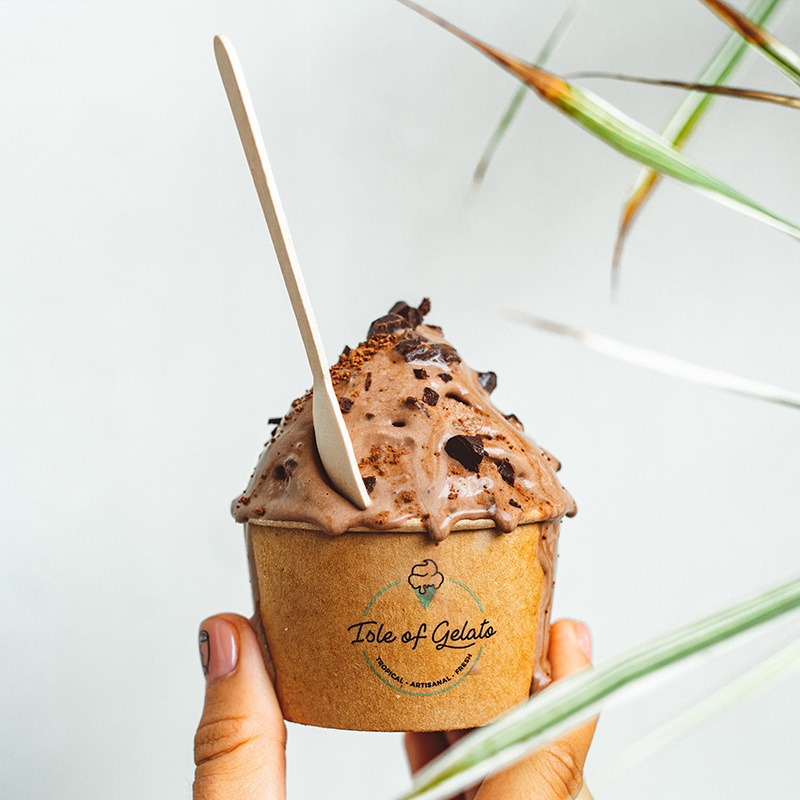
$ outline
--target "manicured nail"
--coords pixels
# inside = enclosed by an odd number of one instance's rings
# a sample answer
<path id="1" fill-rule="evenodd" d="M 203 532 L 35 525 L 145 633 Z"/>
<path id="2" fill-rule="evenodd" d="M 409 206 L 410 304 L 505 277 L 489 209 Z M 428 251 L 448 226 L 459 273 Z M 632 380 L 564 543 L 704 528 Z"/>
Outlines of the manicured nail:
<path id="1" fill-rule="evenodd" d="M 587 659 L 591 660 L 592 656 L 592 638 L 588 626 L 584 623 L 575 621 L 574 625 L 577 642 Z"/>
<path id="2" fill-rule="evenodd" d="M 212 617 L 203 622 L 199 634 L 199 644 L 201 663 L 207 683 L 212 684 L 224 678 L 233 672 L 238 662 L 238 636 L 236 628 L 229 621 L 216 617 Z"/>

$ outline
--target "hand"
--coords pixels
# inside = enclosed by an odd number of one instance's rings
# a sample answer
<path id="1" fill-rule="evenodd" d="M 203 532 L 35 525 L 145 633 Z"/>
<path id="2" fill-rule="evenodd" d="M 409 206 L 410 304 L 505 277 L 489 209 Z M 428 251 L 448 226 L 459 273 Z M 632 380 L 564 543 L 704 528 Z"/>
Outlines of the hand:
<path id="1" fill-rule="evenodd" d="M 196 770 L 193 791 L 193 800 L 277 800 L 285 798 L 285 760 L 286 728 L 278 701 L 265 667 L 257 637 L 249 622 L 241 616 L 227 614 L 211 617 L 200 626 L 200 653 L 207 684 L 204 710 L 195 739 L 195 756 Z"/>
<path id="2" fill-rule="evenodd" d="M 583 788 L 583 767 L 594 730 L 596 721 L 591 721 L 537 751 L 505 771 L 492 776 L 453 800 L 463 800 L 567 800 L 576 796 L 581 800 L 592 798 L 587 789 Z M 591 638 L 587 627 L 582 623 L 569 620 L 561 620 L 551 625 L 548 656 L 551 663 L 553 680 L 558 681 L 590 666 Z M 405 745 L 413 774 L 469 731 L 450 731 L 430 733 L 406 733 Z"/>
<path id="3" fill-rule="evenodd" d="M 246 619 L 236 615 L 227 614 L 211 617 L 202 624 L 200 634 L 201 659 L 207 682 L 205 706 L 195 740 L 195 763 L 194 800 L 280 800 L 285 797 L 285 758 L 286 728 L 277 698 L 265 668 L 256 634 Z M 568 787 L 578 787 L 583 763 L 595 725 L 589 723 L 509 770 L 484 781 L 481 788 L 480 800 L 503 800 L 524 797 L 534 800 L 561 800 L 570 796 Z M 552 626 L 549 654 L 556 680 L 589 665 L 589 658 L 580 650 L 579 637 L 588 642 L 588 630 L 578 622 L 562 621 Z M 453 741 L 465 731 L 445 734 L 407 734 L 406 742 L 412 769 L 416 770 L 446 747 L 448 737 Z"/>

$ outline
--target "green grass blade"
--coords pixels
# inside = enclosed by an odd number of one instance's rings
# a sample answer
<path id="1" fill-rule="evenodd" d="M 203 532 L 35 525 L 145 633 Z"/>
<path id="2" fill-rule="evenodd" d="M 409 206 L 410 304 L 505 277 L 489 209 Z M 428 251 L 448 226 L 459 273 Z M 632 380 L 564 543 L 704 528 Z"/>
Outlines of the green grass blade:
<path id="1" fill-rule="evenodd" d="M 568 326 L 554 321 L 516 311 L 509 311 L 507 317 L 524 324 L 569 338 L 596 352 L 623 362 L 648 369 L 686 381 L 785 406 L 800 409 L 800 394 L 778 387 L 705 367 L 660 353 L 630 345 L 593 332 Z"/>
<path id="2" fill-rule="evenodd" d="M 750 20 L 737 10 L 721 0 L 701 0 L 708 6 L 762 55 L 781 69 L 791 79 L 800 86 L 800 57 L 792 50 L 758 24 Z"/>
<path id="3" fill-rule="evenodd" d="M 623 208 L 612 263 L 612 292 L 617 290 L 619 279 L 619 271 L 624 244 L 633 222 L 658 182 L 659 175 L 650 169 L 641 170 L 629 192 Z M 689 93 L 677 106 L 662 131 L 662 136 L 678 148 L 682 147 L 696 127 L 713 99 L 711 95 L 699 95 Z M 697 79 L 698 83 L 719 85 L 730 76 L 741 61 L 748 49 L 747 45 L 738 34 L 732 33 L 702 71 Z M 747 13 L 749 18 L 761 25 L 765 24 L 785 0 L 754 0 Z"/>
<path id="4" fill-rule="evenodd" d="M 796 238 L 800 238 L 800 228 L 768 211 L 733 188 L 696 165 L 664 139 L 628 117 L 598 97 L 563 82 L 558 93 L 547 93 L 546 98 L 575 121 L 619 151 L 658 172 L 685 183 L 714 200 Z"/>
<path id="5" fill-rule="evenodd" d="M 481 42 L 410 0 L 398 0 L 470 44 L 534 89 L 542 98 L 580 125 L 619 151 L 658 172 L 685 183 L 700 192 L 719 202 L 800 240 L 800 228 L 768 211 L 734 189 L 694 164 L 664 139 L 628 117 L 600 98 L 567 83 L 564 79 L 507 55 Z"/>
<path id="6" fill-rule="evenodd" d="M 678 88 L 693 91 L 779 105 L 791 108 L 800 108 L 800 97 L 793 95 L 780 94 L 737 87 L 703 84 L 674 80 L 650 78 L 620 74 L 593 71 L 576 73 L 568 76 L 570 80 L 574 79 L 597 78 L 672 88 Z"/>
<path id="7" fill-rule="evenodd" d="M 681 741 L 694 731 L 731 708 L 795 674 L 800 670 L 800 637 L 795 637 L 791 642 L 763 662 L 757 664 L 667 721 L 614 756 L 592 778 L 593 788 L 601 792 L 619 775 L 645 761 L 669 745 Z"/>
<path id="8" fill-rule="evenodd" d="M 507 131 L 528 93 L 527 87 L 523 85 L 518 88 L 487 144 L 473 175 L 473 185 L 477 188 L 483 180 L 493 157 Z M 552 53 L 564 37 L 573 21 L 582 0 L 573 0 L 556 25 L 533 63 L 541 68 L 549 59 Z"/>
<path id="9" fill-rule="evenodd" d="M 800 607 L 800 575 L 776 587 L 734 604 L 719 612 L 646 642 L 599 665 L 559 682 L 484 728 L 479 729 L 463 739 L 417 773 L 409 791 L 399 796 L 396 800 L 442 800 L 472 785 L 484 777 L 509 765 L 540 746 L 595 715 L 612 699 L 635 688 L 641 689 L 644 681 L 745 631 L 758 629 Z"/>

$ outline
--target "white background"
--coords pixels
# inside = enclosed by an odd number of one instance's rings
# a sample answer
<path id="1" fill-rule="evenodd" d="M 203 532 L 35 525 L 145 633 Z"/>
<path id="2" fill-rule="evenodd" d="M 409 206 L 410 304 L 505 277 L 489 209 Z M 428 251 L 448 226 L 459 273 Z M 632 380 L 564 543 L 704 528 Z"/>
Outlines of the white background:
<path id="1" fill-rule="evenodd" d="M 609 268 L 619 209 L 637 168 L 530 95 L 478 193 L 469 199 L 470 173 L 517 83 L 457 39 L 391 0 L 226 2 L 6 2 L 0 3 L 0 446 L 0 595 L 3 693 L 0 697 L 0 783 L 6 798 L 180 798 L 191 794 L 191 743 L 204 692 L 196 648 L 197 623 L 215 611 L 251 612 L 245 552 L 228 504 L 243 487 L 268 432 L 267 418 L 281 415 L 311 380 L 213 58 L 212 35 L 226 33 L 240 52 L 330 360 L 398 299 L 432 298 L 431 323 L 440 324 L 470 365 L 499 375 L 495 401 L 565 464 L 561 475 L 581 509 L 563 528 L 555 613 L 586 619 L 595 635 L 596 661 L 795 573 L 799 562 L 797 412 L 700 388 L 612 362 L 502 318 L 509 305 L 713 367 L 800 390 L 800 245 L 674 184 L 661 186 L 636 226 L 626 250 L 620 301 L 609 303 Z M 800 687 L 795 677 L 622 776 L 603 797 L 786 797 L 796 792 Z M 698 2 L 596 2 L 587 3 L 550 65 L 555 72 L 601 69 L 668 78 L 694 78 L 727 29 Z M 794 111 L 721 99 L 690 147 L 695 160 L 782 215 L 800 222 L 800 115 Z M 289 797 L 388 798 L 408 782 L 399 735 L 334 732 L 291 725 Z M 533 58 L 567 4 L 563 2 L 430 0 L 428 6 L 508 53 Z M 753 648 L 690 675 L 603 717 L 587 767 L 588 783 L 612 754 L 758 651 Z M 672 90 L 587 80 L 586 85 L 650 126 L 660 126 L 679 95 Z M 753 54 L 736 83 L 792 92 L 792 85 Z M 778 32 L 800 49 L 800 8 L 790 8 Z"/>

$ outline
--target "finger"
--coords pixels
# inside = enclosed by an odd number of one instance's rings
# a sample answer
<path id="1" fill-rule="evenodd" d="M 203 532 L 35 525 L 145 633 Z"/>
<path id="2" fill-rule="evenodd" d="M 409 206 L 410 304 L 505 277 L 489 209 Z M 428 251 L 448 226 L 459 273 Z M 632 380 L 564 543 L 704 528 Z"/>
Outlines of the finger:
<path id="1" fill-rule="evenodd" d="M 509 769 L 485 780 L 477 796 L 477 800 L 516 800 L 523 797 L 527 800 L 567 800 L 577 795 L 583 785 L 583 767 L 596 723 L 592 720 L 542 748 Z M 551 625 L 548 654 L 554 680 L 560 680 L 590 666 L 591 640 L 588 629 L 584 624 L 570 620 L 562 620 Z"/>
<path id="2" fill-rule="evenodd" d="M 240 616 L 227 614 L 211 617 L 202 624 L 200 634 L 201 659 L 207 683 L 204 709 L 195 740 L 195 764 L 194 800 L 276 800 L 285 796 L 285 753 L 286 729 L 275 693 L 266 671 L 256 635 L 247 620 Z"/>
<path id="3" fill-rule="evenodd" d="M 448 746 L 445 732 L 409 732 L 405 734 L 404 743 L 412 775 L 444 751 Z"/>

